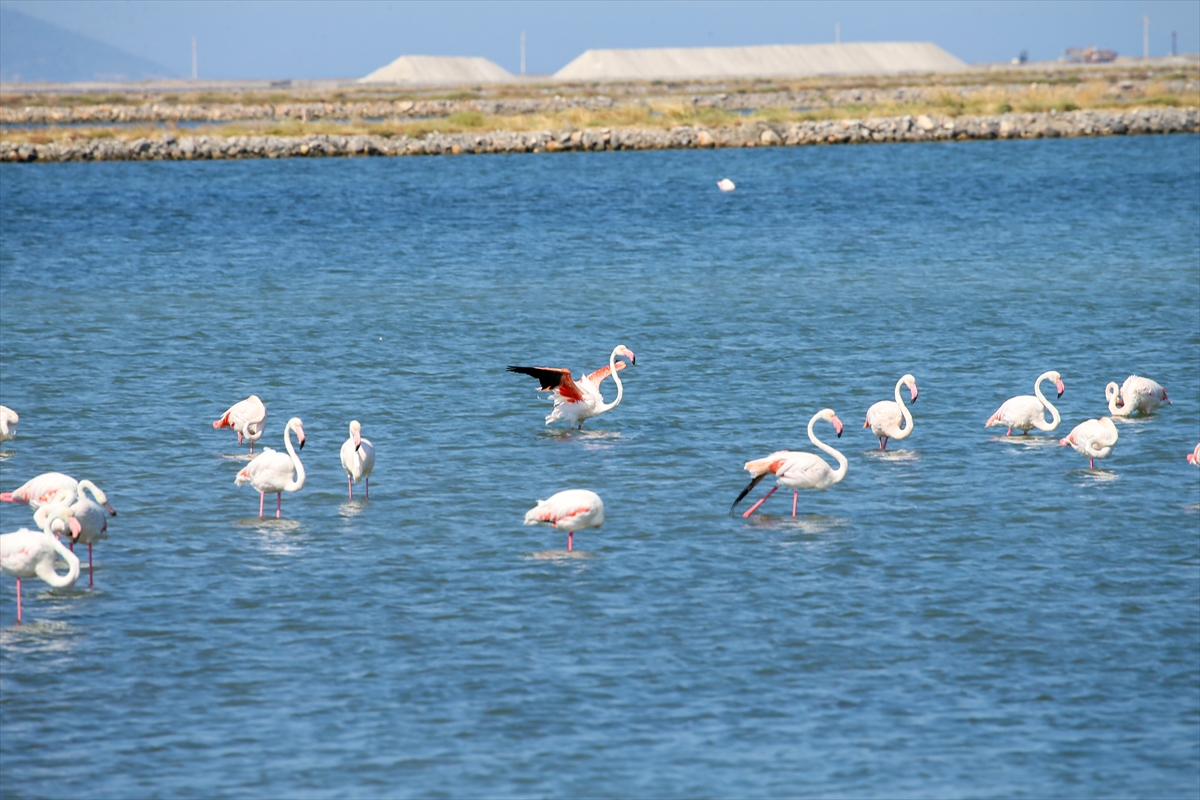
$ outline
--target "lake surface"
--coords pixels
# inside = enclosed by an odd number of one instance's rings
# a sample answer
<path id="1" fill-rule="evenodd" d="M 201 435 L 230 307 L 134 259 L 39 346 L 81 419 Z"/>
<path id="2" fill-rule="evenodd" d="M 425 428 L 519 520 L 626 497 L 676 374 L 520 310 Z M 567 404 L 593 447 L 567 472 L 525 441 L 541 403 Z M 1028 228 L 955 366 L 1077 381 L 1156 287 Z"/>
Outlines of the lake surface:
<path id="1" fill-rule="evenodd" d="M 53 469 L 98 481 L 119 513 L 96 552 L 95 586 L 57 590 L 26 580 L 25 624 L 17 628 L 14 579 L 0 580 L 0 793 L 2 797 L 770 797 L 1198 797 L 1200 786 L 1200 472 L 1184 460 L 1200 438 L 1200 136 L 812 148 L 382 159 L 0 166 L 0 401 L 21 413 L 19 439 L 1 446 L 0 488 Z M 288 417 L 304 419 L 306 487 L 283 498 L 283 521 L 257 519 L 257 492 L 233 484 L 245 448 L 210 423 L 251 392 L 268 404 L 266 444 L 279 449 Z M 849 458 L 848 477 L 826 492 L 777 493 L 748 521 L 728 510 L 747 480 L 742 463 L 782 448 L 812 450 L 805 425 L 824 406 L 846 423 L 840 440 L 824 422 L 815 431 Z M 551 404 L 507 364 L 598 369 L 619 342 L 636 352 L 622 406 L 570 433 L 543 425 Z M 1056 441 L 1082 420 L 1105 415 L 1104 385 L 1136 372 L 1166 384 L 1174 405 L 1147 419 L 1121 423 L 1114 455 L 1096 466 Z M 983 421 L 1049 369 L 1063 373 L 1060 429 L 1013 440 Z M 606 500 L 607 524 L 575 535 L 576 558 L 563 557 L 566 533 L 521 525 L 525 510 L 562 488 L 591 488 Z M 882 454 L 862 419 L 906 371 L 918 378 L 914 434 Z M 350 501 L 338 453 L 353 418 L 377 449 L 370 502 Z M 26 506 L 3 505 L 3 531 L 30 524 Z"/>

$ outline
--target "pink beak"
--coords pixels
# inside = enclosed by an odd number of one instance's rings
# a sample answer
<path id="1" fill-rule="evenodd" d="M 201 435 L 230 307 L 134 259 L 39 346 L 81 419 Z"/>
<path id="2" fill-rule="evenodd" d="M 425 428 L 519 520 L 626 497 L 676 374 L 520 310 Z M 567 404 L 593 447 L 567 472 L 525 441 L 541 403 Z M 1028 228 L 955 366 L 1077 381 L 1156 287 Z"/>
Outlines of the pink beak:
<path id="1" fill-rule="evenodd" d="M 73 516 L 68 519 L 68 526 L 71 532 L 73 538 L 77 538 L 81 531 L 81 523 Z"/>
<path id="2" fill-rule="evenodd" d="M 830 419 L 838 437 L 842 434 L 843 428 L 843 423 L 834 414 Z"/>
<path id="3" fill-rule="evenodd" d="M 105 502 L 105 507 L 109 514 L 113 516 L 117 516 L 117 512 L 113 509 L 111 505 Z"/>
<path id="4" fill-rule="evenodd" d="M 1058 395 L 1061 397 L 1065 390 L 1064 384 L 1061 379 L 1056 381 L 1056 387 Z"/>

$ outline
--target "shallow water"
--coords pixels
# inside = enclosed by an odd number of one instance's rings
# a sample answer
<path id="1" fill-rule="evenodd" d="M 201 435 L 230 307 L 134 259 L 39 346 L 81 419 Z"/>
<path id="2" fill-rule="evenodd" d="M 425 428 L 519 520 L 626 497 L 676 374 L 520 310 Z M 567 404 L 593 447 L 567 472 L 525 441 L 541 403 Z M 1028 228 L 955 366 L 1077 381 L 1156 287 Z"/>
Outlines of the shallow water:
<path id="1" fill-rule="evenodd" d="M 0 166 L 0 401 L 21 413 L 19 439 L 1 446 L 0 488 L 51 469 L 97 480 L 119 513 L 96 552 L 95 586 L 55 591 L 27 580 L 24 626 L 16 627 L 13 579 L 0 583 L 0 793 L 5 797 L 779 796 L 1062 797 L 1197 796 L 1200 744 L 1200 471 L 1184 462 L 1200 432 L 1200 136 L 848 147 L 429 158 Z M 264 444 L 279 448 L 286 419 L 303 417 L 307 486 L 283 499 L 284 520 L 259 519 L 253 490 L 233 486 L 242 448 L 210 422 L 251 392 L 270 409 Z M 824 422 L 816 432 L 849 458 L 847 479 L 827 491 L 802 494 L 796 519 L 781 489 L 748 521 L 728 508 L 747 480 L 741 464 L 780 448 L 808 449 L 807 419 L 828 405 L 847 426 L 840 440 Z M 622 406 L 573 433 L 544 427 L 550 406 L 509 363 L 597 369 L 618 342 L 637 352 Z M 1146 420 L 1122 422 L 1114 455 L 1094 469 L 1056 438 L 1105 410 L 1103 384 L 1148 374 L 1168 387 L 1175 405 Z M 1048 368 L 1064 375 L 1060 430 L 1010 439 L 982 422 Z M 606 500 L 607 525 L 578 533 L 569 558 L 563 533 L 520 524 L 537 499 L 567 487 L 593 488 Z M 862 416 L 909 371 L 920 386 L 914 434 L 880 454 Z M 337 453 L 353 417 L 378 451 L 370 501 L 349 501 Z M 29 524 L 25 507 L 0 507 L 3 531 Z M 713 184 L 728 175 L 739 187 L 725 196 Z"/>

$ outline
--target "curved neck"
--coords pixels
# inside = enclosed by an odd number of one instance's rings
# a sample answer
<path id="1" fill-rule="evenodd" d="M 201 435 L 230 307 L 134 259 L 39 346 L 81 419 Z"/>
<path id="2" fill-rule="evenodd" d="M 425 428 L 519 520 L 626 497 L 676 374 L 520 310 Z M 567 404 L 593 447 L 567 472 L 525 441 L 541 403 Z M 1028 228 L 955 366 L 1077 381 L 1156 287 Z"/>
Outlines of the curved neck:
<path id="1" fill-rule="evenodd" d="M 53 536 L 51 538 L 55 551 L 68 563 L 68 572 L 63 576 L 55 572 L 52 560 L 39 562 L 35 570 L 38 577 L 45 582 L 55 588 L 62 588 L 73 585 L 79 575 L 80 569 L 80 562 L 77 556 Z"/>
<path id="2" fill-rule="evenodd" d="M 1042 393 L 1040 387 L 1042 381 L 1047 380 L 1047 376 L 1044 375 L 1039 378 L 1035 384 L 1035 394 L 1038 399 L 1051 414 L 1051 420 L 1048 422 L 1040 415 L 1032 421 L 1034 426 L 1041 430 L 1050 431 L 1055 429 L 1060 424 L 1061 418 L 1056 408 L 1047 399 Z"/>
<path id="3" fill-rule="evenodd" d="M 292 446 L 290 434 L 292 430 L 290 425 L 285 428 L 285 448 L 292 462 L 295 474 L 295 478 L 287 483 L 284 487 L 284 491 L 292 492 L 299 491 L 304 485 L 306 476 L 303 465 Z"/>
<path id="4" fill-rule="evenodd" d="M 616 397 L 612 403 L 604 403 L 601 396 L 601 403 L 596 412 L 597 414 L 605 412 L 614 408 L 621 403 L 623 396 L 623 385 L 618 372 L 615 361 L 617 353 L 617 348 L 615 348 L 610 355 L 610 364 L 609 362 L 610 373 L 617 387 L 617 393 Z"/>
<path id="5" fill-rule="evenodd" d="M 1123 408 L 1118 407 L 1117 403 L 1120 398 L 1120 388 L 1115 382 L 1111 382 L 1106 386 L 1105 393 L 1109 411 L 1111 416 L 1128 416 L 1131 409 L 1127 406 Z"/>
<path id="6" fill-rule="evenodd" d="M 808 425 L 808 435 L 812 443 L 817 447 L 834 458 L 839 465 L 837 469 L 832 471 L 833 481 L 835 483 L 839 482 L 845 477 L 848 467 L 848 462 L 842 453 L 830 446 L 820 441 L 815 434 L 814 429 L 815 422 L 819 419 L 819 416 L 814 416 L 810 421 Z"/>
<path id="7" fill-rule="evenodd" d="M 903 425 L 899 431 L 889 438 L 898 440 L 907 438 L 911 434 L 913 426 L 913 419 L 911 413 L 905 404 L 902 398 L 901 388 L 905 384 L 902 377 L 897 383 L 895 387 L 895 402 L 899 406 L 903 419 Z"/>

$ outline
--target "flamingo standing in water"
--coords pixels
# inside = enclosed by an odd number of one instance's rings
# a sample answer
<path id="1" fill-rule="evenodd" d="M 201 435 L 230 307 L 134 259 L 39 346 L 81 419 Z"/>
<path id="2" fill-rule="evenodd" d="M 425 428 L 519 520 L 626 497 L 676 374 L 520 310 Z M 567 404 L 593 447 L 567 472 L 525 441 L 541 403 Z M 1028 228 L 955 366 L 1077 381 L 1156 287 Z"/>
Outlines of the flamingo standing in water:
<path id="1" fill-rule="evenodd" d="M 1144 415 L 1152 413 L 1162 404 L 1172 405 L 1165 388 L 1152 379 L 1130 375 L 1119 388 L 1115 382 L 1108 382 L 1105 393 L 1111 417 L 1126 417 L 1138 412 Z"/>
<path id="2" fill-rule="evenodd" d="M 1198 443 L 1192 453 L 1187 454 L 1186 458 L 1188 462 L 1200 468 L 1200 443 Z"/>
<path id="3" fill-rule="evenodd" d="M 19 420 L 19 415 L 11 409 L 0 404 L 0 442 L 9 441 L 16 437 L 17 427 Z"/>
<path id="4" fill-rule="evenodd" d="M 22 622 L 21 579 L 36 577 L 40 578 L 54 588 L 63 588 L 73 585 L 79 575 L 80 562 L 73 552 L 63 546 L 51 529 L 55 527 L 76 532 L 78 524 L 65 506 L 56 506 L 45 516 L 43 530 L 21 529 L 11 533 L 0 535 L 0 572 L 14 576 L 17 580 L 17 623 Z M 68 565 L 68 571 L 65 576 L 57 574 L 54 567 L 58 556 L 62 557 Z"/>
<path id="5" fill-rule="evenodd" d="M 636 365 L 635 355 L 623 345 L 618 345 L 611 353 L 608 366 L 582 376 L 578 382 L 572 380 L 569 369 L 557 368 L 509 366 L 507 371 L 529 375 L 539 380 L 539 391 L 553 391 L 554 409 L 546 418 L 546 425 L 558 420 L 564 420 L 580 429 L 586 419 L 602 414 L 618 406 L 623 399 L 623 384 L 617 373 L 626 366 L 625 362 L 617 362 L 616 358 L 620 356 L 629 360 L 630 364 Z M 605 403 L 599 391 L 603 381 L 611 375 L 617 387 L 617 394 L 613 403 Z"/>
<path id="6" fill-rule="evenodd" d="M 89 586 L 94 585 L 93 572 L 93 556 L 92 547 L 95 542 L 103 538 L 107 538 L 107 513 L 104 506 L 108 504 L 106 495 L 88 480 L 79 481 L 78 492 L 73 503 L 69 499 L 56 501 L 63 505 L 70 503 L 69 510 L 73 520 L 78 521 L 78 527 L 73 526 L 69 546 L 73 553 L 75 542 L 88 545 Z M 34 515 L 35 522 L 40 527 L 45 527 L 39 519 L 44 518 L 59 506 L 42 505 Z"/>
<path id="7" fill-rule="evenodd" d="M 848 461 L 840 452 L 818 440 L 814 432 L 814 424 L 820 420 L 830 421 L 839 439 L 843 429 L 843 425 L 832 409 L 826 408 L 816 413 L 808 424 L 808 436 L 814 445 L 835 458 L 839 466 L 836 470 L 830 468 L 825 460 L 813 454 L 799 451 L 777 451 L 764 458 L 748 461 L 744 467 L 752 476 L 752 480 L 734 500 L 731 510 L 768 474 L 775 474 L 777 481 L 776 485 L 742 515 L 748 519 L 781 485 L 794 491 L 792 514 L 795 518 L 799 489 L 823 490 L 843 480 L 848 470 Z"/>
<path id="8" fill-rule="evenodd" d="M 235 482 L 238 487 L 249 481 L 255 490 L 260 491 L 260 517 L 263 516 L 265 494 L 269 492 L 277 494 L 277 518 L 281 517 L 281 497 L 283 491 L 298 492 L 305 484 L 305 470 L 291 443 L 290 432 L 295 430 L 299 448 L 303 449 L 305 436 L 300 418 L 293 417 L 287 423 L 284 431 L 286 455 L 271 448 L 267 448 L 236 474 Z"/>
<path id="9" fill-rule="evenodd" d="M 573 550 L 573 532 L 590 527 L 600 528 L 605 520 L 604 504 L 600 497 L 592 491 L 575 489 L 558 492 L 547 499 L 538 501 L 537 506 L 527 512 L 524 518 L 524 524 L 529 525 L 544 523 L 568 532 L 568 552 Z"/>
<path id="10" fill-rule="evenodd" d="M 901 387 L 907 385 L 910 393 L 910 402 L 915 403 L 919 395 L 914 376 L 907 374 L 900 378 L 895 387 L 895 400 L 886 400 L 875 403 L 867 411 L 864 428 L 870 428 L 873 434 L 879 438 L 880 450 L 885 450 L 889 439 L 903 440 L 910 436 L 913 428 L 913 417 L 903 402 L 901 395 Z M 907 424 L 902 429 L 901 424 Z"/>
<path id="11" fill-rule="evenodd" d="M 365 480 L 365 496 L 369 501 L 369 477 L 373 469 L 375 458 L 372 442 L 361 437 L 361 425 L 356 419 L 350 423 L 349 430 L 350 437 L 345 441 L 341 447 L 340 455 L 341 463 L 348 476 L 349 499 L 353 501 L 353 484 L 361 479 Z"/>
<path id="12" fill-rule="evenodd" d="M 239 446 L 244 437 L 250 442 L 250 454 L 254 453 L 254 445 L 263 435 L 267 413 L 265 406 L 257 395 L 251 395 L 246 399 L 231 406 L 220 418 L 213 422 L 214 429 L 231 428 L 237 433 Z"/>
<path id="13" fill-rule="evenodd" d="M 1007 426 L 1008 430 L 1006 435 L 1011 435 L 1013 429 L 1020 429 L 1023 435 L 1033 428 L 1045 431 L 1055 431 L 1061 420 L 1058 410 L 1044 397 L 1039 386 L 1044 380 L 1051 380 L 1055 382 L 1058 397 L 1062 397 L 1065 387 L 1060 375 L 1057 371 L 1048 371 L 1039 376 L 1035 381 L 1034 396 L 1027 395 L 1015 396 L 1004 402 L 1001 406 L 985 423 L 985 427 L 998 426 Z M 1051 413 L 1051 419 L 1047 422 L 1044 417 L 1044 409 Z"/>
<path id="14" fill-rule="evenodd" d="M 57 472 L 49 472 L 37 476 L 11 492 L 0 493 L 0 502 L 14 502 L 28 504 L 34 510 L 47 503 L 72 503 L 77 496 L 81 488 L 87 489 L 106 510 L 111 515 L 115 517 L 117 513 L 108 502 L 105 494 L 93 483 L 89 480 L 78 481 L 73 477 Z"/>
<path id="15" fill-rule="evenodd" d="M 1118 438 L 1118 432 L 1111 417 L 1103 417 L 1098 419 L 1087 420 L 1074 428 L 1068 436 L 1059 440 L 1060 446 L 1071 446 L 1082 455 L 1089 458 L 1089 468 L 1094 468 L 1094 459 L 1101 459 L 1109 457 Z"/>

